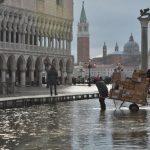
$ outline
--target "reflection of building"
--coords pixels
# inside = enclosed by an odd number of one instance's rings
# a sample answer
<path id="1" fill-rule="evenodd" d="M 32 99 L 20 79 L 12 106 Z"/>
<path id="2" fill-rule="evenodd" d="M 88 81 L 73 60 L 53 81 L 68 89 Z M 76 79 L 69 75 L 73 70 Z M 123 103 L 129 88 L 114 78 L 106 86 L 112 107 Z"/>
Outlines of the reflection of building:
<path id="1" fill-rule="evenodd" d="M 99 57 L 93 58 L 93 62 L 94 61 L 98 64 L 104 64 L 106 65 L 111 64 L 115 64 L 120 63 L 124 66 L 131 66 L 136 68 L 140 66 L 141 61 L 140 57 L 141 57 L 139 49 L 139 45 L 135 42 L 133 37 L 132 34 L 131 35 L 128 42 L 124 45 L 124 49 L 123 51 L 119 51 L 119 48 L 117 43 L 116 42 L 115 51 L 112 53 L 108 54 L 108 52 L 106 44 L 104 42 L 103 51 L 103 57 Z"/>
<path id="2" fill-rule="evenodd" d="M 77 42 L 77 61 L 78 65 L 79 63 L 83 63 L 83 64 L 89 61 L 89 23 L 88 25 L 87 20 L 84 8 L 84 2 L 83 2 L 81 14 L 80 18 L 80 22 L 78 23 L 78 27 Z"/>
<path id="3" fill-rule="evenodd" d="M 32 0 L 28 1 L 22 0 L 17 1 L 15 0 L 5 0 L 3 4 L 0 5 L 0 43 L 0 82 L 6 83 L 6 75 L 11 82 L 18 82 L 21 86 L 25 86 L 27 82 L 31 85 L 31 82 L 35 82 L 41 85 L 42 83 L 42 72 L 46 70 L 50 64 L 54 64 L 59 72 L 59 76 L 61 76 L 63 83 L 66 74 L 69 82 L 71 82 L 71 76 L 73 68 L 73 56 L 71 56 L 72 27 L 73 13 L 73 0 L 62 0 L 50 1 Z"/>
<path id="4" fill-rule="evenodd" d="M 149 149 L 149 135 L 147 129 L 149 125 L 148 119 L 149 119 L 147 112 L 147 110 L 143 110 L 138 113 L 138 115 L 134 113 L 127 112 L 127 111 L 122 110 L 120 111 L 116 111 L 114 114 L 112 121 L 113 125 L 112 126 L 112 140 L 113 148 L 116 149 L 120 149 L 120 147 L 124 146 L 125 149 L 134 149 L 135 147 L 138 149 Z"/>

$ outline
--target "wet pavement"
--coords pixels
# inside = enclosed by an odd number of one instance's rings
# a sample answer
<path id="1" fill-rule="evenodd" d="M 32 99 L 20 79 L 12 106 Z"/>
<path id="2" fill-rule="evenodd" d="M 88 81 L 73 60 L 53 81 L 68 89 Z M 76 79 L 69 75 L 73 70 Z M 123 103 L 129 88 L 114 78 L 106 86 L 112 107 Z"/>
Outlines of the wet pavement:
<path id="1" fill-rule="evenodd" d="M 60 94 L 65 94 L 63 95 L 70 94 L 91 93 L 93 92 L 94 93 L 98 92 L 98 91 L 95 85 L 93 83 L 93 85 L 89 87 L 88 85 L 80 84 L 76 85 L 61 85 L 57 86 L 57 93 Z M 16 95 L 44 95 L 42 94 L 46 95 L 49 95 L 50 93 L 50 92 L 49 88 L 45 88 L 47 87 L 43 85 L 42 87 L 20 87 L 16 88 Z"/>
<path id="2" fill-rule="evenodd" d="M 110 150 L 134 150 L 132 149 L 141 150 L 150 150 L 150 107 L 141 107 L 139 113 L 131 113 L 127 107 L 122 107 L 121 111 L 120 109 L 115 110 L 114 104 L 112 100 L 106 100 L 107 107 L 106 111 L 101 111 L 99 105 L 98 99 L 91 99 L 93 100 L 88 100 L 67 102 L 63 102 L 50 105 L 33 106 L 28 108 L 24 108 L 3 110 L 0 111 L 0 150 L 11 150 L 97 150 L 101 149 Z M 119 106 L 121 102 L 117 102 L 117 106 Z"/>
<path id="3" fill-rule="evenodd" d="M 120 101 L 116 101 L 117 108 L 116 110 L 115 105 L 112 100 L 106 99 L 106 103 L 107 107 L 106 111 L 101 111 L 98 99 L 90 99 L 86 100 L 67 102 L 62 102 L 54 104 L 49 105 L 31 106 L 33 107 L 2 110 L 0 110 L 0 149 L 3 150 L 97 150 L 101 149 L 110 150 L 134 150 L 132 149 L 141 150 L 150 150 L 150 106 L 140 107 L 140 111 L 136 113 L 131 113 L 128 109 L 128 103 L 125 103 L 121 109 L 122 110 L 118 109 L 121 103 Z M 58 89 L 59 94 L 63 94 L 73 92 L 77 93 L 84 92 L 98 92 L 95 86 L 90 87 L 81 85 L 79 86 L 70 86 L 63 88 Z M 44 88 L 45 89 L 39 90 L 38 94 L 48 94 L 49 90 Z M 37 90 L 30 92 L 24 90 L 24 93 L 32 94 L 36 94 Z"/>

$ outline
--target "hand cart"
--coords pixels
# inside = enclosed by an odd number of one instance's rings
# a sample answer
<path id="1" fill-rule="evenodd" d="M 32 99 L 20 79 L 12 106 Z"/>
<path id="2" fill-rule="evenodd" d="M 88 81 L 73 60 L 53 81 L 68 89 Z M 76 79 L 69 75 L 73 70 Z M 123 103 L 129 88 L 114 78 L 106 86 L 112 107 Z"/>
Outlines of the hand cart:
<path id="1" fill-rule="evenodd" d="M 110 89 L 108 98 L 111 99 L 113 99 L 115 103 L 115 100 L 119 100 L 122 101 L 122 102 L 119 108 L 123 105 L 124 102 L 128 102 L 133 103 L 129 105 L 129 109 L 132 111 L 138 111 L 139 109 L 139 105 L 142 106 L 148 105 L 147 99 L 147 95 L 149 86 L 149 78 L 147 78 L 146 73 L 140 70 L 133 72 L 132 78 L 124 79 L 126 80 L 121 80 L 121 74 L 120 77 L 118 72 L 117 74 L 112 76 L 112 89 Z"/>

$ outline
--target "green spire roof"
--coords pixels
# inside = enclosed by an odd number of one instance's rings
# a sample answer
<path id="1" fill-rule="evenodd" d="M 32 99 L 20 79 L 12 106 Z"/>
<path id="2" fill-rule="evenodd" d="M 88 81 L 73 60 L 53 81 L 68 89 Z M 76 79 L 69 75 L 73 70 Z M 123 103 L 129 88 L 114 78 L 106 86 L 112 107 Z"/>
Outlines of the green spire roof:
<path id="1" fill-rule="evenodd" d="M 84 0 L 82 4 L 82 9 L 80 19 L 80 23 L 86 23 L 87 20 L 84 7 Z"/>

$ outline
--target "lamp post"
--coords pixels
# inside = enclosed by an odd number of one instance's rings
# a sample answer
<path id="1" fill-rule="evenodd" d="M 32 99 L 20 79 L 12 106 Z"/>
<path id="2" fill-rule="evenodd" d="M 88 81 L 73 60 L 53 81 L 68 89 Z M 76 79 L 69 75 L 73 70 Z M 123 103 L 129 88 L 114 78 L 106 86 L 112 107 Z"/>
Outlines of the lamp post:
<path id="1" fill-rule="evenodd" d="M 93 62 L 92 61 L 90 58 L 88 63 L 85 63 L 85 67 L 89 69 L 87 69 L 88 75 L 87 74 L 88 77 L 88 86 L 91 86 L 91 68 L 96 68 L 96 64 Z"/>
<path id="2" fill-rule="evenodd" d="M 90 71 L 91 67 L 91 59 L 89 59 L 88 70 L 89 68 L 89 79 L 88 86 L 91 86 L 91 78 L 90 80 L 91 76 L 91 69 Z"/>

